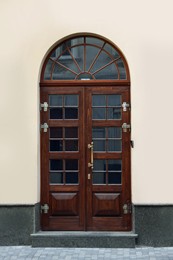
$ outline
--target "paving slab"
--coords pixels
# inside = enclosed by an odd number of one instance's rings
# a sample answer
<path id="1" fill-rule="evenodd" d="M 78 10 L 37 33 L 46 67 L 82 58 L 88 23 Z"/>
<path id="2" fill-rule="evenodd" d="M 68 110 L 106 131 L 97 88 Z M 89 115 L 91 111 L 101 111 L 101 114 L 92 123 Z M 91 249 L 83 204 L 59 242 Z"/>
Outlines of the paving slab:
<path id="1" fill-rule="evenodd" d="M 0 246 L 0 260 L 30 260 L 39 260 L 43 259 L 50 260 L 114 260 L 112 259 L 121 260 L 136 259 L 140 260 L 144 259 L 149 260 L 173 260 L 173 247 L 163 247 L 159 248 L 149 247 L 124 248 L 33 248 L 30 246 Z"/>

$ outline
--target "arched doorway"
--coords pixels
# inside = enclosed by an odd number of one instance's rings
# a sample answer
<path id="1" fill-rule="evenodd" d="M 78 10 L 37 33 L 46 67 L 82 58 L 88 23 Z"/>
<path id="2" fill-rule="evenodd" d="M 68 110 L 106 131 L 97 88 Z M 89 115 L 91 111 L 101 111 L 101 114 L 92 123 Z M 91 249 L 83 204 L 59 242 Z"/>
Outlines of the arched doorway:
<path id="1" fill-rule="evenodd" d="M 121 51 L 110 41 L 100 36 L 87 33 L 82 33 L 69 36 L 61 40 L 47 56 L 42 69 L 40 86 L 41 108 L 41 201 L 42 209 L 41 220 L 42 230 L 99 230 L 106 231 L 131 230 L 131 189 L 130 166 L 130 79 L 128 66 L 125 58 Z"/>

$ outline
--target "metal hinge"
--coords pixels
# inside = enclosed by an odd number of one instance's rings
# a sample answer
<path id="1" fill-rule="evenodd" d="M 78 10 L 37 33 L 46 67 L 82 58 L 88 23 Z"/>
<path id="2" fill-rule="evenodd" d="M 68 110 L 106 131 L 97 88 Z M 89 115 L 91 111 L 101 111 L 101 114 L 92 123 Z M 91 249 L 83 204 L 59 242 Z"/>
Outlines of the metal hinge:
<path id="1" fill-rule="evenodd" d="M 41 111 L 43 107 L 43 111 L 47 112 L 46 111 L 48 110 L 48 103 L 46 102 L 42 103 L 40 105 L 40 109 Z"/>
<path id="2" fill-rule="evenodd" d="M 127 132 L 128 128 L 130 132 L 131 125 L 126 123 L 122 123 L 124 124 L 122 126 L 123 132 Z"/>
<path id="3" fill-rule="evenodd" d="M 41 213 L 47 214 L 49 209 L 49 208 L 48 204 L 43 204 L 45 205 L 41 205 Z"/>
<path id="4" fill-rule="evenodd" d="M 131 214 L 132 212 L 132 207 L 131 203 L 127 203 L 123 205 L 123 210 L 124 214 Z"/>
<path id="5" fill-rule="evenodd" d="M 48 127 L 49 127 L 47 123 L 42 124 L 40 125 L 40 129 L 44 129 L 44 132 L 47 132 Z"/>
<path id="6" fill-rule="evenodd" d="M 122 106 L 124 112 L 128 110 L 127 109 L 128 107 L 130 111 L 130 104 L 126 102 L 124 102 L 123 101 Z"/>

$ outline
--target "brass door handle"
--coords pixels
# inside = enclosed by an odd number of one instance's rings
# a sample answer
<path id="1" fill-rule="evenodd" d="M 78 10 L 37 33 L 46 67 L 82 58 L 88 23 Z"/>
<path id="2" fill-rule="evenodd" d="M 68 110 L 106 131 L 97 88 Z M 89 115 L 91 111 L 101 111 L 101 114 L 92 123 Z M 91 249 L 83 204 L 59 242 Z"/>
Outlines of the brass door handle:
<path id="1" fill-rule="evenodd" d="M 90 168 L 93 169 L 93 142 L 90 143 L 92 144 L 88 144 L 88 149 L 91 149 L 91 159 L 89 160 L 92 160 L 88 163 L 88 167 L 92 167 Z"/>

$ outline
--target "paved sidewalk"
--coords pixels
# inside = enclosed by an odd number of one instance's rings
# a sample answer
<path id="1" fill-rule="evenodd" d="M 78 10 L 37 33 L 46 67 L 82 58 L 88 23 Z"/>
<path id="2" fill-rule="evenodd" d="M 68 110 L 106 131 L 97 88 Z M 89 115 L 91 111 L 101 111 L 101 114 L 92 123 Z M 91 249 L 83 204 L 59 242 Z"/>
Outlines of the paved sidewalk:
<path id="1" fill-rule="evenodd" d="M 43 259 L 50 260 L 93 260 L 110 260 L 117 259 L 115 260 L 139 259 L 137 260 L 144 259 L 153 260 L 157 259 L 164 260 L 169 259 L 173 260 L 173 247 L 161 248 L 146 247 L 134 248 L 136 249 L 128 248 L 124 249 L 92 248 L 37 248 L 33 248 L 29 246 L 17 246 L 5 247 L 1 246 L 0 249 L 0 259 L 10 259 L 8 260 L 17 259 L 32 259 L 39 260 Z"/>

